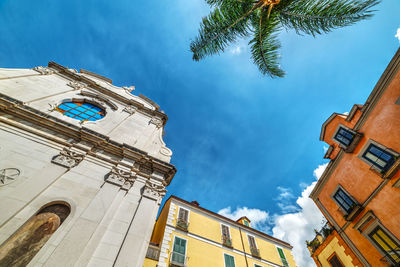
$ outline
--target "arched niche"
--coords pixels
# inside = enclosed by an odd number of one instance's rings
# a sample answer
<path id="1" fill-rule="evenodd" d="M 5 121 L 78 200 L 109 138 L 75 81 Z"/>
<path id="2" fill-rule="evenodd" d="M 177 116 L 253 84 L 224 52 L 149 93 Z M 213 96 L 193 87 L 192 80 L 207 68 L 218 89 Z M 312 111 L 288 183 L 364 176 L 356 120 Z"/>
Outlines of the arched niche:
<path id="1" fill-rule="evenodd" d="M 38 212 L 23 225 L 8 239 L 0 246 L 0 266 L 26 266 L 39 251 L 52 235 L 60 226 L 63 223 L 70 213 L 70 206 L 64 202 L 58 202 L 54 203 L 50 203 L 41 208 Z"/>

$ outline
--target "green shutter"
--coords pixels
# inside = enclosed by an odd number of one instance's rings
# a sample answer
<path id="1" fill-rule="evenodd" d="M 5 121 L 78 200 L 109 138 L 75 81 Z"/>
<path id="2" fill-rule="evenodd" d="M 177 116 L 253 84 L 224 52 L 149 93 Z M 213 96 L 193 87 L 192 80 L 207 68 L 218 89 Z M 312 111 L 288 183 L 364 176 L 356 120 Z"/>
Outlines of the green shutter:
<path id="1" fill-rule="evenodd" d="M 230 255 L 224 254 L 225 262 L 225 267 L 235 267 L 234 258 L 234 257 Z"/>
<path id="2" fill-rule="evenodd" d="M 182 239 L 178 237 L 175 237 L 175 239 L 172 256 L 172 261 L 183 264 L 185 263 L 185 256 L 186 244 L 186 240 Z"/>
<path id="3" fill-rule="evenodd" d="M 288 267 L 289 265 L 284 254 L 283 250 L 281 248 L 277 247 L 278 252 L 282 262 L 283 266 Z"/>

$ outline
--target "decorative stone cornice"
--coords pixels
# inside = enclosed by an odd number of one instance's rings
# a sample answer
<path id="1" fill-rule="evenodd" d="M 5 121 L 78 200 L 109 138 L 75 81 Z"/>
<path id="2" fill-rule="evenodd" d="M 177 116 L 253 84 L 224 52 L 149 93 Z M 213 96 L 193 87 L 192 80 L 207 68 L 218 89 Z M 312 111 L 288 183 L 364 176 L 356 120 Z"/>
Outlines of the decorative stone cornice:
<path id="1" fill-rule="evenodd" d="M 153 117 L 150 121 L 149 123 L 156 125 L 157 128 L 161 128 L 163 125 L 163 124 L 162 120 L 156 117 Z"/>
<path id="2" fill-rule="evenodd" d="M 123 110 L 125 112 L 129 113 L 130 115 L 134 114 L 137 110 L 138 108 L 132 105 L 130 105 L 126 106 Z"/>
<path id="3" fill-rule="evenodd" d="M 136 174 L 130 171 L 126 171 L 115 167 L 113 167 L 109 174 L 107 176 L 105 180 L 107 182 L 121 187 L 121 189 L 128 190 L 131 188 L 136 178 Z"/>
<path id="4" fill-rule="evenodd" d="M 51 162 L 67 168 L 72 168 L 76 166 L 84 159 L 85 155 L 83 154 L 72 151 L 70 148 L 64 148 L 59 154 L 59 155 L 54 156 Z"/>
<path id="5" fill-rule="evenodd" d="M 56 73 L 56 71 L 48 67 L 47 67 L 37 66 L 39 67 L 35 67 L 32 69 L 38 72 L 42 75 L 50 75 Z"/>
<path id="6" fill-rule="evenodd" d="M 164 185 L 160 185 L 155 183 L 150 180 L 147 180 L 143 190 L 143 196 L 157 201 L 158 204 L 161 204 L 161 201 L 162 199 L 165 195 L 167 191 Z"/>

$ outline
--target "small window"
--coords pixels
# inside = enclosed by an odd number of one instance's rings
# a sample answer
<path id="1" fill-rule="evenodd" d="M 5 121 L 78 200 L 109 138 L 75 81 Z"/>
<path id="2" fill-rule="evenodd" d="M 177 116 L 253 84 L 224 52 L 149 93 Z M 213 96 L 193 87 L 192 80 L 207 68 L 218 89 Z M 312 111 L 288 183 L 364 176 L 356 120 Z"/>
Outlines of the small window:
<path id="1" fill-rule="evenodd" d="M 340 261 L 336 255 L 335 253 L 329 260 L 328 260 L 331 267 L 344 267 L 342 263 Z"/>
<path id="2" fill-rule="evenodd" d="M 222 236 L 228 238 L 229 240 L 230 236 L 229 227 L 225 225 L 221 225 Z"/>
<path id="3" fill-rule="evenodd" d="M 261 265 L 255 264 L 254 263 L 254 267 L 263 267 Z"/>
<path id="4" fill-rule="evenodd" d="M 339 187 L 333 197 L 342 209 L 344 209 L 346 213 L 350 213 L 356 204 L 350 197 L 343 189 Z"/>
<path id="5" fill-rule="evenodd" d="M 233 256 L 226 254 L 224 254 L 225 266 L 226 267 L 235 267 L 235 263 L 234 258 Z"/>
<path id="6" fill-rule="evenodd" d="M 248 236 L 249 244 L 251 248 L 257 248 L 254 237 L 252 236 Z"/>
<path id="7" fill-rule="evenodd" d="M 354 138 L 354 134 L 348 130 L 343 127 L 339 127 L 339 129 L 334 137 L 334 139 L 346 147 L 350 145 Z"/>
<path id="8" fill-rule="evenodd" d="M 365 159 L 369 162 L 383 171 L 387 170 L 393 165 L 394 161 L 394 155 L 386 150 L 381 148 L 376 145 L 371 143 L 365 151 L 362 156 Z"/>
<path id="9" fill-rule="evenodd" d="M 104 117 L 105 113 L 103 109 L 101 108 L 86 102 L 79 102 L 75 101 L 73 102 L 65 102 L 61 104 L 57 107 L 57 110 L 67 116 L 81 121 L 95 121 L 100 119 Z"/>
<path id="10" fill-rule="evenodd" d="M 185 256 L 186 250 L 186 240 L 178 237 L 175 237 L 172 255 L 171 256 L 171 263 L 172 263 L 179 266 L 185 266 L 186 258 L 186 254 Z"/>
<path id="11" fill-rule="evenodd" d="M 385 259 L 395 266 L 399 266 L 400 264 L 400 245 L 392 238 L 386 233 L 382 227 L 378 225 L 378 226 L 371 231 L 368 235 L 375 244 L 385 255 Z"/>
<path id="12" fill-rule="evenodd" d="M 281 259 L 281 263 L 282 261 L 283 266 L 288 267 L 289 267 L 289 265 L 287 261 L 284 253 L 282 249 L 278 247 L 277 248 L 278 252 Z"/>
<path id="13" fill-rule="evenodd" d="M 243 222 L 245 226 L 250 227 L 249 222 L 245 219 L 244 218 Z"/>
<path id="14" fill-rule="evenodd" d="M 181 208 L 179 210 L 178 220 L 181 221 L 185 222 L 186 224 L 188 221 L 188 210 Z"/>

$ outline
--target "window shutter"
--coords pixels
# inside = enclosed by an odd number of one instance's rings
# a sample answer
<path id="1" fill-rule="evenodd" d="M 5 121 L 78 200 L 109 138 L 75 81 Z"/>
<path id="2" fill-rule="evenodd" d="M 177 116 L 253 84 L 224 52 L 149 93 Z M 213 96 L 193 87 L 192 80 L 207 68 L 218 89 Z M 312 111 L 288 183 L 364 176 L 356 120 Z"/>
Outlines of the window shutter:
<path id="1" fill-rule="evenodd" d="M 257 248 L 256 245 L 255 240 L 253 236 L 248 236 L 249 242 L 251 248 Z"/>
<path id="2" fill-rule="evenodd" d="M 222 235 L 228 238 L 230 238 L 229 229 L 226 225 L 221 225 L 222 229 Z"/>
<path id="3" fill-rule="evenodd" d="M 235 267 L 234 258 L 234 257 L 230 255 L 224 254 L 225 262 L 225 267 Z"/>
<path id="4" fill-rule="evenodd" d="M 172 260 L 179 263 L 184 263 L 185 261 L 185 260 L 186 240 L 182 239 L 178 237 L 175 237 L 175 240 L 173 250 Z"/>
<path id="5" fill-rule="evenodd" d="M 180 208 L 179 213 L 179 214 L 178 218 L 186 222 L 188 222 L 188 211 L 184 209 Z"/>
<path id="6" fill-rule="evenodd" d="M 281 248 L 277 247 L 278 252 L 282 262 L 285 267 L 288 267 L 289 266 L 283 251 Z"/>

